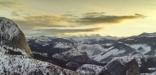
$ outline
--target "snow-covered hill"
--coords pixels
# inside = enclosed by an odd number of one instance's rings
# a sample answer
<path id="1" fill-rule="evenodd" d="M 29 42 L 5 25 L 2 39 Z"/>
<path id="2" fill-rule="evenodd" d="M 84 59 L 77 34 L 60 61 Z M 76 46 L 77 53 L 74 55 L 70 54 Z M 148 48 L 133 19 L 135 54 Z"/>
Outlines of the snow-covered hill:
<path id="1" fill-rule="evenodd" d="M 1 52 L 0 53 L 0 75 L 79 75 L 79 74 L 73 71 L 67 70 L 57 66 L 50 63 L 37 60 L 32 58 L 28 58 L 21 55 L 15 55 L 5 54 Z M 7 51 L 3 48 L 0 48 L 0 51 Z"/>

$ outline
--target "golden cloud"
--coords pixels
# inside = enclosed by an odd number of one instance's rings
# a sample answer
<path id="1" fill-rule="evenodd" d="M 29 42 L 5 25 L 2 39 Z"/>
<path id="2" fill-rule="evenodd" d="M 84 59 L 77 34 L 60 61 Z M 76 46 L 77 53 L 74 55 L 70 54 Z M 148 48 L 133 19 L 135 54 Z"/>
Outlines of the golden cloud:
<path id="1" fill-rule="evenodd" d="M 37 29 L 38 31 L 51 32 L 55 32 L 68 33 L 81 32 L 89 32 L 96 31 L 102 29 L 99 27 L 88 27 L 84 28 L 74 27 L 75 28 L 71 27 L 69 27 L 63 28 L 65 27 L 57 28 L 53 27 L 51 28 L 42 28 L 44 29 L 41 28 Z"/>
<path id="2" fill-rule="evenodd" d="M 78 19 L 77 22 L 84 24 L 91 24 L 104 23 L 119 23 L 125 20 L 135 19 L 139 18 L 143 18 L 144 16 L 140 14 L 131 15 L 123 16 L 108 15 L 103 15 L 103 13 L 91 13 L 89 14 L 88 14 L 84 16 L 83 17 Z"/>
<path id="3" fill-rule="evenodd" d="M 107 15 L 103 15 L 103 13 L 97 13 L 93 12 L 95 13 L 90 13 L 81 17 L 75 17 L 74 15 L 74 18 L 71 14 L 71 16 L 57 15 L 44 15 L 34 16 L 30 16 L 22 17 L 25 19 L 21 20 L 14 20 L 18 23 L 22 25 L 33 26 L 49 27 L 73 27 L 78 26 L 93 25 L 93 26 L 100 23 L 119 23 L 123 21 L 123 20 L 132 19 L 143 18 L 144 16 L 140 14 L 131 15 L 125 16 L 118 16 L 112 15 L 114 16 Z"/>
<path id="4" fill-rule="evenodd" d="M 89 32 L 94 32 L 98 31 L 104 27 L 102 26 L 103 27 L 98 27 L 99 24 L 102 23 L 119 23 L 123 21 L 128 19 L 132 19 L 143 18 L 144 16 L 140 14 L 118 16 L 114 15 L 103 15 L 103 13 L 99 13 L 93 12 L 95 13 L 86 13 L 85 15 L 81 16 L 65 15 L 52 15 L 48 14 L 46 15 L 26 16 L 22 18 L 24 19 L 14 19 L 14 21 L 18 24 L 24 29 L 32 30 L 36 32 L 44 33 L 53 34 L 59 34 L 70 33 Z M 110 24 L 106 24 L 108 25 Z M 38 34 L 40 33 L 36 33 Z M 42 29 L 43 28 L 45 29 Z"/>
<path id="5" fill-rule="evenodd" d="M 70 25 L 71 23 L 69 25 L 69 23 L 68 19 L 62 16 L 58 16 L 46 15 L 42 16 L 44 15 L 40 16 L 32 16 L 24 17 L 24 19 L 22 20 L 16 20 L 18 19 L 14 20 L 21 25 L 34 26 L 36 26 L 39 27 L 37 26 L 42 27 L 61 27 Z"/>

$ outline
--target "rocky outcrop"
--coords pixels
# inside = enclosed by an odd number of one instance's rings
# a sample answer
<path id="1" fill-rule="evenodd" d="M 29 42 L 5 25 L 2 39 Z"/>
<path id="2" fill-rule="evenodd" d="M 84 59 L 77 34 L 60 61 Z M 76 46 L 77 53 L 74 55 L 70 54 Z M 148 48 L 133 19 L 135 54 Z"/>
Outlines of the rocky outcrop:
<path id="1" fill-rule="evenodd" d="M 140 72 L 138 62 L 134 59 L 132 60 L 131 61 L 127 63 L 127 68 L 126 75 L 140 75 Z"/>
<path id="2" fill-rule="evenodd" d="M 24 34 L 19 28 L 16 23 L 15 24 L 12 20 L 2 17 L 0 17 L 0 45 L 1 47 L 5 47 L 8 51 L 9 53 L 9 51 L 13 52 L 12 51 L 16 52 L 20 52 L 26 56 L 27 54 L 27 56 L 31 56 L 32 52 L 31 54 L 31 50 L 26 41 L 25 35 Z"/>

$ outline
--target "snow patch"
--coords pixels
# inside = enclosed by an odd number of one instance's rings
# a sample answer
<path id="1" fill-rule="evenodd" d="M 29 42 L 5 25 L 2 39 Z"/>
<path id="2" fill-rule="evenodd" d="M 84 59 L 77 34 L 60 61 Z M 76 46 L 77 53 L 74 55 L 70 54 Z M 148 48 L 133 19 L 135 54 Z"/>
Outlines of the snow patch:
<path id="1" fill-rule="evenodd" d="M 135 49 L 136 49 L 137 52 L 145 54 L 146 53 L 150 52 L 151 51 L 151 47 L 149 45 L 145 44 L 129 44 L 129 46 Z"/>

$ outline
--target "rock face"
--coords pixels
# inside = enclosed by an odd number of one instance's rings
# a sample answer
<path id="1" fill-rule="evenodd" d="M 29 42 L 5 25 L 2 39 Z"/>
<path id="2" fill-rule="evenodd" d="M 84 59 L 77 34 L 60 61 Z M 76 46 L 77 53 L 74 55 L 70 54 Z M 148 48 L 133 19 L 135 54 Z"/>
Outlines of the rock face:
<path id="1" fill-rule="evenodd" d="M 128 64 L 127 62 L 127 68 L 126 75 L 140 75 L 139 68 L 137 61 L 135 59 L 131 60 Z"/>
<path id="2" fill-rule="evenodd" d="M 54 65 L 51 63 L 40 61 L 33 58 L 27 58 L 29 57 L 26 57 L 31 55 L 31 51 L 25 39 L 25 37 L 23 33 L 16 24 L 12 21 L 8 19 L 4 18 L 1 17 L 0 20 L 0 75 L 79 75 L 78 73 L 70 70 L 64 69 L 58 66 Z"/>
<path id="3" fill-rule="evenodd" d="M 28 56 L 31 56 L 32 52 L 31 54 L 31 50 L 26 41 L 25 36 L 24 34 L 14 22 L 9 19 L 2 17 L 0 17 L 0 46 L 3 47 L 7 48 L 9 50 L 14 50 L 16 52 L 22 52 L 20 53 L 24 54 Z"/>

